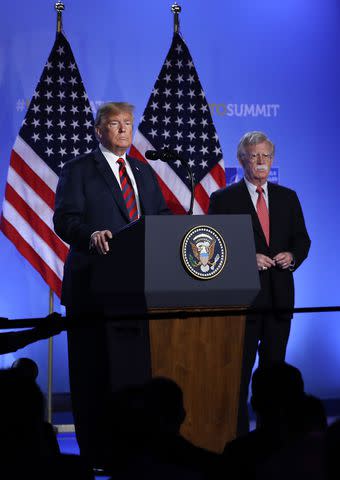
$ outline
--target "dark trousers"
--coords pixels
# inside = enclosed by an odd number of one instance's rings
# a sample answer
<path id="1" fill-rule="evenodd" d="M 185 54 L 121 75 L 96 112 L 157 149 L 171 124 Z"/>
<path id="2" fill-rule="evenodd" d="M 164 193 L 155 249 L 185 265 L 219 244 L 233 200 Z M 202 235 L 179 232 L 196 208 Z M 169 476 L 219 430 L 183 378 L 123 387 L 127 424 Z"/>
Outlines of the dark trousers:
<path id="1" fill-rule="evenodd" d="M 237 430 L 237 436 L 241 436 L 249 433 L 249 417 L 247 404 L 250 380 L 256 357 L 257 351 L 259 356 L 259 366 L 267 366 L 275 362 L 284 361 L 290 331 L 291 321 L 286 318 L 282 318 L 271 315 L 256 315 L 247 317 L 246 322 L 243 356 L 240 390 Z"/>
<path id="2" fill-rule="evenodd" d="M 141 384 L 151 378 L 151 366 L 148 321 L 121 320 L 107 323 L 96 326 L 79 326 L 68 330 L 68 346 L 70 387 L 74 420 L 76 435 L 81 455 L 87 458 L 92 465 L 98 467 L 106 465 L 106 460 L 111 458 L 113 453 L 111 449 L 113 434 L 110 423 L 110 401 L 113 393 L 129 386 Z"/>

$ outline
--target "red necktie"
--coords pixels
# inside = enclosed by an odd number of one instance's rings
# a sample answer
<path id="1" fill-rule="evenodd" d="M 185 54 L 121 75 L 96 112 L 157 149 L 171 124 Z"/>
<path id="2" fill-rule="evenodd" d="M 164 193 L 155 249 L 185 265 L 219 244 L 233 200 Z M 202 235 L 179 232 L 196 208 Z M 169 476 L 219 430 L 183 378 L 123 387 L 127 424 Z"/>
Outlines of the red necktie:
<path id="1" fill-rule="evenodd" d="M 119 173 L 122 192 L 123 196 L 128 212 L 131 221 L 138 219 L 138 212 L 135 194 L 132 185 L 131 181 L 128 175 L 126 170 L 126 166 L 123 158 L 120 158 L 116 161 L 119 165 Z"/>
<path id="2" fill-rule="evenodd" d="M 267 245 L 269 245 L 269 215 L 268 210 L 263 194 L 263 190 L 261 187 L 257 187 L 256 192 L 258 193 L 258 197 L 256 207 L 257 212 L 260 223 L 264 234 L 266 239 Z"/>

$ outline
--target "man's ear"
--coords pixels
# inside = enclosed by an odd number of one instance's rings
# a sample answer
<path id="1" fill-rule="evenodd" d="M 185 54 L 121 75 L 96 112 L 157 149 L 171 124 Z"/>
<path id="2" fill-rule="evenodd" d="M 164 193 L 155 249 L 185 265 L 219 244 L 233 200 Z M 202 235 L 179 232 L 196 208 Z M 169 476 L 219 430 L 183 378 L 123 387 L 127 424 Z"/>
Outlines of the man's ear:
<path id="1" fill-rule="evenodd" d="M 99 125 L 98 127 L 97 125 L 94 130 L 95 130 L 95 134 L 98 140 L 100 141 L 102 136 L 100 129 Z"/>

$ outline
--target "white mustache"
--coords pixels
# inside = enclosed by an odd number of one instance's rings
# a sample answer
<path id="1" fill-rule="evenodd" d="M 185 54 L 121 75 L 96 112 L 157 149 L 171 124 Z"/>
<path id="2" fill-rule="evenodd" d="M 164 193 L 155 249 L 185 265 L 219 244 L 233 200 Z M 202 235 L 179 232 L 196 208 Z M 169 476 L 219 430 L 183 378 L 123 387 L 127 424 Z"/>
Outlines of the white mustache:
<path id="1" fill-rule="evenodd" d="M 265 165 L 257 165 L 256 168 L 256 170 L 261 171 L 267 171 L 268 169 L 269 168 Z"/>

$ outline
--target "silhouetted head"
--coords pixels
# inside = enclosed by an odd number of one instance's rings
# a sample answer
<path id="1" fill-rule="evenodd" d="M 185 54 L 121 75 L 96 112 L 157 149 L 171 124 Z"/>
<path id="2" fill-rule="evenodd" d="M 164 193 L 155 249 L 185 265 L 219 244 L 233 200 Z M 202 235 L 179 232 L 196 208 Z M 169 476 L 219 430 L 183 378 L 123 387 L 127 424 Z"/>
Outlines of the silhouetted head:
<path id="1" fill-rule="evenodd" d="M 14 361 L 11 367 L 19 370 L 21 374 L 25 376 L 34 380 L 36 380 L 38 375 L 39 371 L 37 364 L 32 360 L 30 358 L 22 357 Z"/>
<path id="2" fill-rule="evenodd" d="M 28 454 L 32 453 L 39 454 L 42 450 L 44 415 L 44 397 L 36 381 L 20 373 L 20 369 L 12 368 L 4 370 L 0 370 L 0 426 L 1 430 L 0 441 L 1 445 L 0 450 L 0 454 L 11 453 L 24 454 Z"/>
<path id="3" fill-rule="evenodd" d="M 252 379 L 252 392 L 251 403 L 253 408 L 264 424 L 268 419 L 275 417 L 285 416 L 289 417 L 296 408 L 301 408 L 301 403 L 304 399 L 304 384 L 302 376 L 299 370 L 295 367 L 284 362 L 280 362 L 267 367 L 259 367 L 254 373 Z"/>
<path id="4" fill-rule="evenodd" d="M 149 418 L 153 425 L 153 428 L 157 431 L 165 433 L 178 433 L 186 415 L 183 403 L 183 392 L 179 385 L 174 381 L 165 377 L 155 377 L 145 384 L 145 403 Z"/>
<path id="5" fill-rule="evenodd" d="M 304 427 L 306 432 L 325 432 L 327 429 L 327 416 L 324 405 L 320 399 L 312 395 L 308 395 L 306 394 L 303 401 L 303 409 Z"/>
<path id="6" fill-rule="evenodd" d="M 340 442 L 340 419 L 338 419 L 330 425 L 327 429 L 325 437 L 325 459 L 327 476 L 327 480 L 338 480 L 340 477 L 340 464 L 339 460 Z"/>

